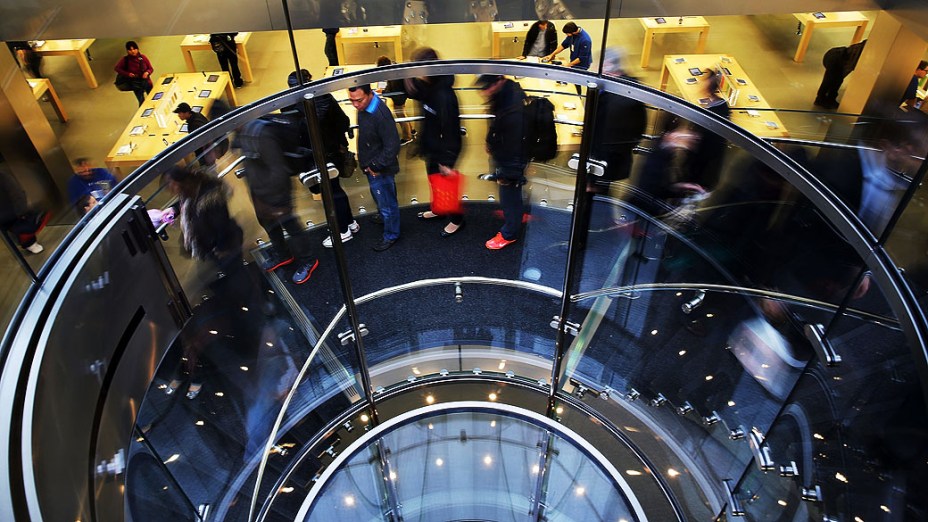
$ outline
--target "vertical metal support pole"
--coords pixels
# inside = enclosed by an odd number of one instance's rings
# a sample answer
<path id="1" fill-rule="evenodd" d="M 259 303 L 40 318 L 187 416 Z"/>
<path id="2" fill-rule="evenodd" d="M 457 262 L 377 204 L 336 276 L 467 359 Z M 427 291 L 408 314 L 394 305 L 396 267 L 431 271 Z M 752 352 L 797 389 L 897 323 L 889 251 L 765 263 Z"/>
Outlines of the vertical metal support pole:
<path id="1" fill-rule="evenodd" d="M 348 271 L 344 247 L 339 233 L 340 229 L 335 210 L 334 200 L 326 166 L 326 158 L 319 120 L 313 93 L 307 93 L 302 100 L 309 132 L 314 161 L 322 178 L 320 185 L 326 218 L 331 234 L 339 279 L 348 317 L 354 337 L 354 344 L 358 361 L 364 396 L 370 410 L 372 426 L 377 426 L 379 422 L 369 371 Z"/>
<path id="2" fill-rule="evenodd" d="M 530 505 L 529 514 L 533 522 L 541 522 L 546 520 L 547 495 L 550 473 L 551 455 L 553 448 L 553 439 L 550 431 L 544 431 L 544 439 L 541 444 L 542 450 L 537 461 L 538 471 L 532 498 L 530 500 Z"/>
<path id="3" fill-rule="evenodd" d="M 587 84 L 587 92 L 585 108 L 583 133 L 581 142 L 575 187 L 574 204 L 574 211 L 572 215 L 569 245 L 558 325 L 556 334 L 554 359 L 546 415 L 553 418 L 556 406 L 556 394 L 559 387 L 565 354 L 570 344 L 565 328 L 570 309 L 570 293 L 578 276 L 577 272 L 581 269 L 581 250 L 586 247 L 584 238 L 588 231 L 584 229 L 589 220 L 584 217 L 590 212 L 591 200 L 587 193 L 587 160 L 591 150 L 594 137 L 592 132 L 596 115 L 600 93 L 598 85 L 592 82 Z"/>
<path id="4" fill-rule="evenodd" d="M 599 75 L 603 75 L 603 68 L 605 52 L 607 45 L 609 29 L 609 24 L 611 13 L 611 0 L 607 0 L 604 18 L 602 41 L 598 70 Z"/>
<path id="5" fill-rule="evenodd" d="M 297 76 L 300 86 L 304 85 L 302 75 L 298 73 L 301 69 L 298 57 L 290 14 L 287 0 L 282 0 L 284 14 L 285 16 L 287 31 L 294 63 L 295 71 L 297 71 Z"/>

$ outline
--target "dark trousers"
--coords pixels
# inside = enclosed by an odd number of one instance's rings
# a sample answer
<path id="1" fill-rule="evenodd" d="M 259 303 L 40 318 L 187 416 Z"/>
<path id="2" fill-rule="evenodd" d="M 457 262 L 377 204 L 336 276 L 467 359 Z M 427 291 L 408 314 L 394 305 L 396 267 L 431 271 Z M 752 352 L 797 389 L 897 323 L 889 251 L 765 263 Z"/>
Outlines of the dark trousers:
<path id="1" fill-rule="evenodd" d="M 521 233 L 524 208 L 522 194 L 522 186 L 525 182 L 524 169 L 512 168 L 497 168 L 496 173 L 498 177 L 500 204 L 504 218 L 504 223 L 500 231 L 503 237 L 508 240 L 517 240 Z"/>
<path id="2" fill-rule="evenodd" d="M 837 102 L 838 91 L 844 81 L 843 68 L 826 68 L 822 81 L 817 93 L 817 101 L 822 101 Z"/>
<path id="3" fill-rule="evenodd" d="M 336 39 L 336 35 L 326 33 L 326 39 L 324 49 L 324 53 L 328 60 L 329 66 L 338 66 L 339 64 L 336 45 L 335 41 Z"/>
<path id="4" fill-rule="evenodd" d="M 137 99 L 140 107 L 142 105 L 148 93 L 152 90 L 152 86 L 147 84 L 147 82 L 145 82 L 144 88 L 133 89 L 133 92 Z"/>
<path id="5" fill-rule="evenodd" d="M 438 163 L 427 160 L 426 165 L 427 175 L 430 174 L 439 173 L 440 172 Z M 446 216 L 449 218 L 450 222 L 456 225 L 460 225 L 464 220 L 464 214 L 450 214 Z M 453 166 L 449 166 L 447 167 L 453 168 Z"/>
<path id="6" fill-rule="evenodd" d="M 346 193 L 340 184 L 340 179 L 337 177 L 329 180 L 332 192 L 336 216 L 340 228 L 339 232 L 343 234 L 347 232 L 349 224 L 354 221 L 348 197 Z"/>
<path id="7" fill-rule="evenodd" d="M 307 231 L 294 214 L 290 213 L 278 216 L 269 215 L 262 212 L 256 212 L 258 221 L 268 234 L 273 247 L 282 258 L 294 257 L 299 261 L 308 261 L 311 256 Z M 284 229 L 289 233 L 290 239 L 289 244 L 284 235 Z"/>
<path id="8" fill-rule="evenodd" d="M 244 84 L 243 82 L 238 64 L 237 54 L 233 51 L 225 50 L 222 52 L 216 53 L 219 64 L 222 71 L 230 72 L 234 86 L 239 87 Z"/>
<path id="9" fill-rule="evenodd" d="M 50 213 L 34 210 L 29 210 L 28 212 L 5 223 L 0 224 L 0 230 L 4 230 L 15 237 L 23 248 L 27 248 L 36 242 L 36 236 L 46 225 L 50 217 Z"/>

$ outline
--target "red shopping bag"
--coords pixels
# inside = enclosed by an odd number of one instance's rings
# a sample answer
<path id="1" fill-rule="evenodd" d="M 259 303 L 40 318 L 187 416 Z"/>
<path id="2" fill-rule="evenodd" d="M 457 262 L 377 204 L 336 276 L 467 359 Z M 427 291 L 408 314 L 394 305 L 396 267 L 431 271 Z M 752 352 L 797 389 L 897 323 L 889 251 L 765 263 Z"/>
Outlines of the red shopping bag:
<path id="1" fill-rule="evenodd" d="M 431 212 L 439 215 L 460 214 L 464 213 L 461 200 L 463 177 L 458 170 L 453 170 L 450 174 L 446 175 L 436 173 L 427 175 L 431 191 Z"/>

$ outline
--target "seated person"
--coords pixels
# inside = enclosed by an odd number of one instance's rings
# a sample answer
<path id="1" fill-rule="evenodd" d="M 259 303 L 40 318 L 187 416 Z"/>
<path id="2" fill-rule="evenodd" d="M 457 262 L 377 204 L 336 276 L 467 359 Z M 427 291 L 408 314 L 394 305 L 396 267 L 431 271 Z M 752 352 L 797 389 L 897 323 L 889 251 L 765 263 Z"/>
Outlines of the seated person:
<path id="1" fill-rule="evenodd" d="M 105 168 L 94 168 L 88 158 L 78 158 L 75 162 L 75 172 L 68 182 L 68 195 L 70 204 L 75 205 L 81 197 L 88 194 L 92 194 L 96 199 L 100 199 L 108 193 L 117 182 L 116 178 Z"/>
<path id="2" fill-rule="evenodd" d="M 557 46 L 557 34 L 555 26 L 552 22 L 545 20 L 539 20 L 534 23 L 527 32 L 523 49 L 522 54 L 518 59 L 524 59 L 529 56 L 541 58 L 551 54 Z"/>

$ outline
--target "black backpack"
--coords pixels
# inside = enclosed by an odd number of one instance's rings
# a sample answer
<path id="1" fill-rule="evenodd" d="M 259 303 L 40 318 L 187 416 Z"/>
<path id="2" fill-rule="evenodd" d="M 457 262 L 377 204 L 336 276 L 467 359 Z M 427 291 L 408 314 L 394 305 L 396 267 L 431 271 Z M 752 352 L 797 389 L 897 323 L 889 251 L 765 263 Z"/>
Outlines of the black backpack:
<path id="1" fill-rule="evenodd" d="M 313 169 L 315 164 L 311 149 L 303 145 L 303 126 L 300 114 L 275 114 L 263 116 L 246 124 L 238 134 L 236 141 L 245 156 L 256 160 L 261 158 L 261 140 L 272 140 L 276 142 L 282 151 L 285 160 L 289 166 L 293 175 Z"/>
<path id="2" fill-rule="evenodd" d="M 525 155 L 530 161 L 543 162 L 553 159 L 557 154 L 557 133 L 554 120 L 554 106 L 547 98 L 530 96 L 525 98 L 523 107 L 524 129 L 524 139 L 523 143 Z"/>

